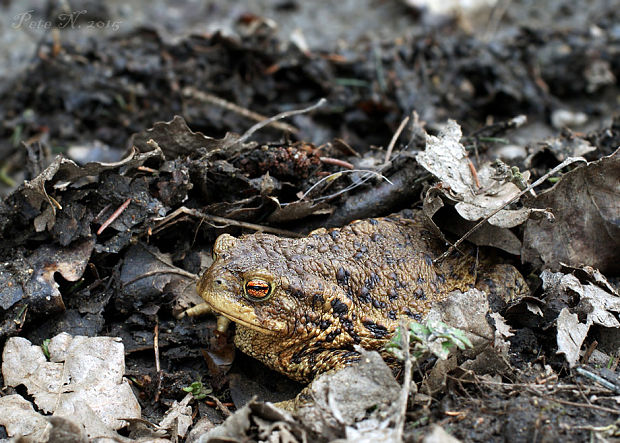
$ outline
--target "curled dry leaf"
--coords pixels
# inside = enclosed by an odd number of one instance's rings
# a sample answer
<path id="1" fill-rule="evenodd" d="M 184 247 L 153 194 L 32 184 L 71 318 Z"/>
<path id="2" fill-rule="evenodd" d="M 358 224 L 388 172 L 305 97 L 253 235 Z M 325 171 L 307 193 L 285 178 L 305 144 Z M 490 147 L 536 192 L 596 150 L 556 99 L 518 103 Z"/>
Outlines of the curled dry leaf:
<path id="1" fill-rule="evenodd" d="M 193 132 L 187 125 L 184 119 L 180 116 L 176 115 L 171 121 L 165 122 L 156 122 L 153 127 L 142 132 L 133 135 L 130 139 L 129 145 L 137 147 L 140 152 L 147 152 L 155 149 L 153 143 L 148 141 L 153 140 L 159 147 L 167 158 L 174 158 L 189 155 L 196 152 L 201 148 L 203 148 L 210 152 L 220 148 L 230 141 L 237 137 L 229 134 L 222 140 L 216 139 L 206 136 L 200 132 Z"/>
<path id="2" fill-rule="evenodd" d="M 53 229 L 56 218 L 56 211 L 62 208 L 58 203 L 51 199 L 47 192 L 46 187 L 53 186 L 64 189 L 68 184 L 73 183 L 84 177 L 94 176 L 108 170 L 123 168 L 134 168 L 141 165 L 150 158 L 163 158 L 162 150 L 156 149 L 146 153 L 140 153 L 134 148 L 129 155 L 121 161 L 112 163 L 88 163 L 80 167 L 75 162 L 58 155 L 53 162 L 43 171 L 32 180 L 24 182 L 9 198 L 9 203 L 18 207 L 29 206 L 39 212 L 33 221 L 36 232 Z"/>
<path id="3" fill-rule="evenodd" d="M 549 267 L 558 269 L 561 263 L 573 266 L 587 265 L 598 269 L 602 272 L 616 273 L 620 272 L 620 150 L 616 150 L 613 154 L 566 173 L 554 187 L 538 195 L 531 206 L 537 208 L 551 208 L 556 221 L 552 223 L 545 218 L 528 220 L 525 227 L 522 256 L 524 261 L 535 262 L 540 259 Z"/>
<path id="4" fill-rule="evenodd" d="M 465 147 L 460 142 L 462 135 L 460 126 L 454 120 L 449 120 L 447 125 L 437 136 L 427 135 L 427 143 L 425 151 L 421 152 L 416 156 L 416 160 L 426 169 L 441 180 L 445 196 L 458 202 L 455 207 L 459 214 L 467 220 L 476 221 L 487 216 L 517 195 L 521 190 L 514 184 L 507 181 L 500 181 L 495 177 L 496 171 L 490 164 L 483 165 L 477 172 L 478 184 L 474 178 Z M 514 210 L 504 209 L 489 219 L 489 223 L 504 228 L 510 228 L 523 223 L 528 217 L 530 211 L 525 208 Z"/>

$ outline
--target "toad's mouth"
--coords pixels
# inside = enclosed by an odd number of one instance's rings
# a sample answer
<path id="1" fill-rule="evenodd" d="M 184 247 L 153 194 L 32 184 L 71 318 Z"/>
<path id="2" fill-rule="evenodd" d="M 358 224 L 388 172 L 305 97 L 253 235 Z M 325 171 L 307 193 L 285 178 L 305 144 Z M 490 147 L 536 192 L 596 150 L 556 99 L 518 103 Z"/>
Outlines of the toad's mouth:
<path id="1" fill-rule="evenodd" d="M 230 320 L 240 325 L 245 327 L 259 332 L 266 335 L 277 335 L 278 331 L 273 330 L 258 324 L 254 323 L 242 318 L 228 312 L 220 311 L 218 310 L 219 313 Z"/>
<path id="2" fill-rule="evenodd" d="M 219 303 L 212 298 L 205 301 L 213 311 L 246 328 L 251 329 L 266 335 L 276 335 L 286 330 L 286 324 L 277 320 L 261 321 L 255 313 L 253 307 L 242 305 L 235 303 Z"/>

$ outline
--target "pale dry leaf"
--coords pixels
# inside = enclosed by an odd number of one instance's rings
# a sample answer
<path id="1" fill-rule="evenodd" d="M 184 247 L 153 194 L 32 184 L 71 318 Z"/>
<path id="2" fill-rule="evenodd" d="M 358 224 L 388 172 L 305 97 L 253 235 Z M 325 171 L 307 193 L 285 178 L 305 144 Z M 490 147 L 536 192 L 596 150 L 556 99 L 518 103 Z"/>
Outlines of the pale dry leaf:
<path id="1" fill-rule="evenodd" d="M 174 401 L 159 424 L 160 428 L 169 430 L 171 435 L 177 435 L 183 438 L 187 433 L 192 423 L 192 408 L 188 404 L 193 398 L 192 394 L 188 393 L 181 402 Z"/>
<path id="2" fill-rule="evenodd" d="M 499 313 L 495 312 L 490 314 L 490 317 L 494 320 L 495 324 L 495 330 L 494 349 L 498 351 L 504 355 L 506 355 L 508 351 L 510 346 L 510 342 L 506 338 L 514 336 L 504 318 L 499 314 Z"/>
<path id="3" fill-rule="evenodd" d="M 486 293 L 474 288 L 464 292 L 456 290 L 451 292 L 443 299 L 432 304 L 431 309 L 426 317 L 427 321 L 437 321 L 442 322 L 454 328 L 461 329 L 476 348 L 479 345 L 487 343 L 493 340 L 494 334 L 493 328 L 487 323 L 486 316 L 489 309 L 489 305 Z"/>
<path id="4" fill-rule="evenodd" d="M 588 282 L 583 283 L 573 274 L 554 273 L 547 270 L 540 274 L 545 292 L 566 299 L 572 299 L 577 298 L 578 302 L 572 310 L 577 313 L 572 314 L 568 308 L 563 308 L 557 320 L 557 331 L 558 353 L 564 353 L 570 366 L 574 366 L 579 356 L 579 351 L 590 328 L 593 324 L 608 328 L 620 328 L 618 317 L 620 313 L 620 297 L 606 291 L 597 285 Z M 585 323 L 579 322 L 579 317 L 585 318 Z"/>
<path id="5" fill-rule="evenodd" d="M 576 314 L 571 314 L 568 308 L 563 308 L 556 320 L 557 334 L 558 353 L 563 353 L 570 367 L 574 367 L 579 359 L 579 353 L 582 345 L 587 335 L 590 325 L 586 324 L 580 323 Z"/>
<path id="6" fill-rule="evenodd" d="M 308 389 L 315 402 L 308 404 L 303 404 L 299 407 L 298 414 L 304 424 L 319 434 L 334 437 L 345 435 L 347 425 L 359 430 L 366 425 L 366 431 L 370 432 L 368 420 L 372 420 L 391 410 L 390 407 L 398 400 L 400 393 L 400 387 L 394 378 L 391 371 L 377 352 L 369 352 L 359 348 L 361 353 L 359 362 L 338 372 L 323 374 L 315 379 Z M 373 414 L 366 414 L 369 409 L 373 410 Z"/>
<path id="7" fill-rule="evenodd" d="M 532 312 L 532 313 L 541 317 L 544 317 L 542 310 L 540 306 L 536 304 L 528 302 L 526 302 L 526 306 L 528 311 Z"/>
<path id="8" fill-rule="evenodd" d="M 496 332 L 503 337 L 509 337 L 514 336 L 514 333 L 510 332 L 510 326 L 506 323 L 504 318 L 498 313 L 493 313 L 489 316 L 494 319 L 495 323 Z"/>
<path id="9" fill-rule="evenodd" d="M 453 120 L 449 120 L 447 124 L 440 132 L 438 136 L 426 135 L 426 149 L 416 155 L 417 162 L 443 182 L 443 184 L 455 194 L 460 196 L 471 192 L 474 186 L 474 181 L 468 164 L 467 153 L 464 147 L 460 142 L 462 135 L 460 126 Z"/>
<path id="10" fill-rule="evenodd" d="M 422 443 L 458 443 L 461 441 L 456 438 L 452 436 L 441 427 L 438 425 L 433 425 L 430 432 L 423 438 Z"/>
<path id="11" fill-rule="evenodd" d="M 9 437 L 20 436 L 32 438 L 35 441 L 40 441 L 45 433 L 48 423 L 42 415 L 35 411 L 31 403 L 26 400 L 20 395 L 15 394 L 0 397 L 0 426 L 4 427 Z"/>
<path id="12" fill-rule="evenodd" d="M 545 290 L 550 289 L 563 292 L 578 295 L 579 302 L 575 310 L 584 315 L 588 324 L 595 324 L 610 328 L 620 328 L 620 323 L 616 317 L 620 312 L 620 296 L 607 292 L 602 288 L 591 283 L 582 283 L 575 275 L 571 274 L 553 273 L 546 272 L 541 276 L 545 284 Z M 554 275 L 554 278 L 546 278 L 550 274 Z"/>
<path id="13" fill-rule="evenodd" d="M 489 162 L 481 167 L 476 171 L 477 181 L 474 177 L 473 167 L 465 148 L 460 142 L 462 134 L 459 125 L 451 119 L 438 136 L 427 135 L 427 142 L 425 151 L 418 153 L 416 159 L 420 165 L 437 177 L 442 182 L 441 191 L 445 197 L 455 202 L 455 208 L 461 217 L 469 221 L 478 221 L 490 215 L 516 197 L 521 191 L 514 183 L 497 177 L 497 170 Z M 488 219 L 488 224 L 505 229 L 517 226 L 525 222 L 531 214 L 530 208 L 508 209 L 504 208 Z M 477 243 L 477 238 L 470 238 L 474 243 L 488 245 L 500 248 L 512 253 L 518 253 L 515 242 L 509 240 L 503 235 L 501 241 L 494 242 L 494 237 L 487 237 L 481 243 Z M 425 211 L 429 204 L 425 197 Z M 524 173 L 526 180 L 529 173 Z"/>
<path id="14" fill-rule="evenodd" d="M 46 412 L 75 419 L 86 427 L 88 435 L 117 435 L 111 431 L 125 426 L 124 418 L 140 418 L 140 407 L 127 381 L 123 378 L 124 368 L 124 348 L 119 338 L 109 337 L 72 337 L 63 332 L 52 339 L 48 346 L 51 362 L 47 360 L 41 348 L 20 337 L 15 337 L 8 340 L 3 353 L 2 372 L 6 385 L 11 386 L 24 385 L 40 409 Z"/>

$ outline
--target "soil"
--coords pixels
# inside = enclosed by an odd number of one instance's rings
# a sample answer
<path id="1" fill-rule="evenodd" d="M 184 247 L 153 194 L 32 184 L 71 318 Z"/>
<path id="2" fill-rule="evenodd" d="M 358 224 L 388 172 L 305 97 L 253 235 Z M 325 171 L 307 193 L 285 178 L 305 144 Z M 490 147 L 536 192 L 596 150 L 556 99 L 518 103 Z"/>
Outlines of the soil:
<path id="1" fill-rule="evenodd" d="M 437 12 L 421 1 L 391 0 L 331 1 L 320 4 L 290 0 L 241 2 L 89 1 L 0 1 L 4 24 L 0 35 L 0 179 L 0 352 L 11 337 L 22 336 L 37 345 L 58 334 L 121 337 L 125 348 L 126 372 L 147 421 L 157 424 L 172 405 L 187 395 L 183 388 L 200 379 L 212 397 L 192 403 L 193 423 L 204 417 L 214 426 L 252 399 L 279 401 L 294 397 L 303 387 L 234 351 L 231 332 L 218 332 L 215 318 L 179 318 L 183 310 L 200 301 L 194 290 L 195 277 L 211 263 L 211 247 L 217 235 L 251 233 L 259 229 L 286 235 L 303 235 L 319 227 L 340 226 L 354 219 L 386 215 L 410 207 L 428 207 L 429 195 L 441 195 L 444 206 L 432 216 L 451 242 L 466 230 L 447 188 L 415 160 L 430 135 L 439 135 L 449 118 L 458 122 L 473 169 L 499 158 L 536 180 L 570 157 L 582 156 L 598 168 L 597 203 L 609 239 L 596 244 L 600 231 L 583 233 L 590 243 L 580 263 L 565 263 L 542 246 L 523 243 L 543 235 L 532 226 L 516 224 L 503 232 L 528 253 L 509 253 L 506 247 L 483 248 L 481 255 L 516 265 L 530 284 L 531 296 L 500 309 L 510 328 L 503 364 L 464 369 L 470 357 L 460 356 L 437 391 L 423 391 L 435 358 L 428 359 L 413 375 L 419 392 L 410 394 L 403 439 L 420 442 L 435 424 L 462 441 L 579 441 L 620 438 L 618 415 L 620 340 L 617 325 L 595 323 L 576 349 L 578 362 L 570 364 L 557 338 L 559 313 L 568 308 L 581 325 L 591 321 L 576 292 L 552 293 L 540 273 L 545 269 L 576 276 L 611 293 L 619 289 L 618 254 L 613 238 L 620 220 L 617 159 L 620 136 L 620 9 L 615 1 L 598 0 L 577 5 L 567 0 L 482 2 L 477 6 Z M 276 123 L 246 134 L 259 120 L 315 105 L 323 97 L 327 103 L 310 111 L 294 113 Z M 575 204 L 572 214 L 588 211 L 574 189 L 570 195 L 542 200 Z M 607 278 L 605 285 L 581 266 L 595 264 Z M 539 209 L 527 194 L 511 205 Z M 580 366 L 608 380 L 606 387 L 578 370 Z M 4 387 L 0 397 L 25 391 L 20 387 Z M 552 188 L 553 178 L 535 189 L 537 194 Z M 618 322 L 619 310 L 608 306 L 606 313 Z M 519 114 L 528 117 L 524 126 L 511 121 Z M 577 164 L 564 169 L 568 181 Z M 387 162 L 388 145 L 396 133 L 393 148 Z M 398 128 L 405 117 L 411 117 L 401 133 Z M 0 425 L 0 439 L 8 436 Z"/>

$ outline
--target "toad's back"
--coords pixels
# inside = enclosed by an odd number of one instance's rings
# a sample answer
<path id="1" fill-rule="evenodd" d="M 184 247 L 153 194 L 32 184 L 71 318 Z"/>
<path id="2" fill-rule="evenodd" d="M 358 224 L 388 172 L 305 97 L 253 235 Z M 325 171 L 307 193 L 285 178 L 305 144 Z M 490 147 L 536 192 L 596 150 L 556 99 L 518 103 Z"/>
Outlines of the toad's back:
<path id="1" fill-rule="evenodd" d="M 301 239 L 288 239 L 265 234 L 256 234 L 236 239 L 227 235 L 219 237 L 214 248 L 217 258 L 201 279 L 198 289 L 200 294 L 211 307 L 237 323 L 236 343 L 239 348 L 275 369 L 301 381 L 307 381 L 320 372 L 345 365 L 359 357 L 353 346 L 357 343 L 368 349 L 379 349 L 399 323 L 401 317 L 421 320 L 430 308 L 431 303 L 456 289 L 464 291 L 474 286 L 477 272 L 475 262 L 471 257 L 455 254 L 439 264 L 432 263 L 446 248 L 428 226 L 420 212 L 409 211 L 390 217 L 357 221 L 339 229 L 321 230 Z M 507 277 L 515 282 L 515 272 Z M 497 287 L 507 287 L 498 281 Z"/>

